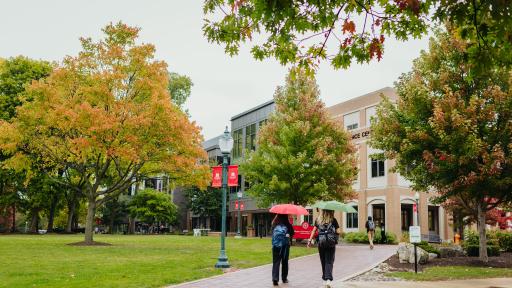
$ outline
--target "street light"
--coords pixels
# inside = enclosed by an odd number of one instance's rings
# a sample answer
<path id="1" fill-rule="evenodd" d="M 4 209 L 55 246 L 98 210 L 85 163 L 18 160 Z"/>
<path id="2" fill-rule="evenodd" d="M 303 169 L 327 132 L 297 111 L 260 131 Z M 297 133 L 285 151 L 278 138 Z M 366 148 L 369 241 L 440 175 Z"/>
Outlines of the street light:
<path id="1" fill-rule="evenodd" d="M 420 225 L 419 220 L 420 219 L 419 214 L 419 199 L 420 197 L 419 192 L 416 192 L 414 196 L 415 197 L 416 205 L 416 226 L 419 226 Z"/>
<path id="2" fill-rule="evenodd" d="M 219 140 L 219 147 L 222 153 L 223 158 L 222 169 L 222 218 L 221 243 L 220 254 L 217 262 L 215 265 L 216 268 L 229 268 L 228 258 L 225 251 L 226 220 L 226 209 L 227 179 L 228 157 L 232 149 L 233 145 L 233 139 L 231 136 L 227 126 L 226 127 L 224 134 Z"/>
<path id="3" fill-rule="evenodd" d="M 238 193 L 237 191 L 238 202 L 237 213 L 238 211 L 237 218 L 238 222 L 237 229 L 237 233 L 235 237 L 236 238 L 242 238 L 241 233 L 241 203 L 242 193 L 240 190 Z"/>

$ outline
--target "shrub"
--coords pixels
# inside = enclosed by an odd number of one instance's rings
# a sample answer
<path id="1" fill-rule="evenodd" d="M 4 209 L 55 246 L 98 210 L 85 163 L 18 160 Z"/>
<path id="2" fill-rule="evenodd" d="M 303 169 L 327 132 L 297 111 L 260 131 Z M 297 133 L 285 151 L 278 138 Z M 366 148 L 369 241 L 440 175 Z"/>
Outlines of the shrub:
<path id="1" fill-rule="evenodd" d="M 471 257 L 478 257 L 479 255 L 479 245 L 467 245 L 465 248 L 467 255 Z M 487 247 L 487 252 L 488 256 L 499 256 L 500 254 L 500 246 L 490 245 L 488 246 Z"/>
<path id="2" fill-rule="evenodd" d="M 499 245 L 501 249 L 507 252 L 512 252 L 512 233 L 508 232 L 500 232 L 496 233 L 496 237 L 497 235 Z"/>
<path id="3" fill-rule="evenodd" d="M 429 253 L 433 253 L 438 255 L 439 257 L 441 253 L 440 250 L 430 244 L 426 241 L 421 241 L 418 245 L 418 247 L 422 248 L 424 250 Z"/>
<path id="4" fill-rule="evenodd" d="M 409 243 L 410 237 L 409 233 L 407 232 L 402 232 L 401 239 L 400 237 L 400 242 L 402 242 Z"/>
<path id="5" fill-rule="evenodd" d="M 345 234 L 344 240 L 347 242 L 352 243 L 369 243 L 368 236 L 366 232 L 350 232 Z M 397 239 L 395 235 L 392 233 L 386 232 L 387 243 L 391 244 L 395 244 Z M 380 229 L 376 229 L 375 234 L 374 243 L 381 243 L 382 241 L 381 236 Z"/>

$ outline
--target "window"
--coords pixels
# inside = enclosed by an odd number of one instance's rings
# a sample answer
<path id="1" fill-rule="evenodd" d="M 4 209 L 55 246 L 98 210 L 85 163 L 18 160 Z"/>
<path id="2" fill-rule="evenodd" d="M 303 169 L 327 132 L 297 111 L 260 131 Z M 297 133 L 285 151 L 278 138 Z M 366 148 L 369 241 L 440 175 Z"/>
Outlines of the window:
<path id="1" fill-rule="evenodd" d="M 385 176 L 385 169 L 384 160 L 375 159 L 371 159 L 371 177 L 373 178 Z"/>
<path id="2" fill-rule="evenodd" d="M 232 154 L 234 159 L 238 158 L 242 156 L 243 142 L 242 144 L 243 138 L 243 133 L 242 129 L 240 129 L 233 132 L 233 141 L 234 141 Z"/>
<path id="3" fill-rule="evenodd" d="M 344 115 L 343 118 L 344 126 L 345 126 L 347 130 L 351 130 L 356 129 L 359 127 L 359 111 L 356 112 Z"/>
<path id="4" fill-rule="evenodd" d="M 269 119 L 265 119 L 259 122 L 259 128 L 260 128 L 266 124 L 268 120 Z"/>
<path id="5" fill-rule="evenodd" d="M 357 212 L 355 213 L 346 213 L 346 228 L 350 229 L 353 228 L 358 228 L 358 214 Z M 354 209 L 358 210 L 358 208 L 357 206 L 353 206 Z"/>
<path id="6" fill-rule="evenodd" d="M 376 106 L 374 106 L 366 108 L 366 126 L 369 127 L 371 126 L 371 119 L 376 117 Z"/>
<path id="7" fill-rule="evenodd" d="M 253 151 L 256 149 L 256 124 L 251 124 L 245 128 L 246 130 L 246 135 L 245 148 L 250 150 Z"/>
<path id="8" fill-rule="evenodd" d="M 304 218 L 304 222 L 306 222 L 310 224 L 310 225 L 314 225 L 313 213 L 313 209 L 307 209 L 307 210 L 309 213 L 309 215 L 305 215 Z"/>

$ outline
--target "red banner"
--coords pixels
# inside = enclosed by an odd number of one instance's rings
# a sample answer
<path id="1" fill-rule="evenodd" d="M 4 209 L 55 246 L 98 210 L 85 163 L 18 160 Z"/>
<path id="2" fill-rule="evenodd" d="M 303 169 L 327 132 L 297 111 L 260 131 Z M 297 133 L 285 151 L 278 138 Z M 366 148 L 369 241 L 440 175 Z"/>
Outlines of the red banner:
<path id="1" fill-rule="evenodd" d="M 212 187 L 221 187 L 222 185 L 222 167 L 220 166 L 215 166 L 213 167 L 212 168 Z"/>
<path id="2" fill-rule="evenodd" d="M 244 204 L 242 201 L 240 204 L 240 210 L 244 210 Z"/>
<path id="3" fill-rule="evenodd" d="M 228 168 L 228 186 L 232 187 L 233 186 L 238 186 L 238 166 L 236 165 L 230 165 Z"/>
<path id="4" fill-rule="evenodd" d="M 235 200 L 235 210 L 238 210 L 238 200 Z"/>

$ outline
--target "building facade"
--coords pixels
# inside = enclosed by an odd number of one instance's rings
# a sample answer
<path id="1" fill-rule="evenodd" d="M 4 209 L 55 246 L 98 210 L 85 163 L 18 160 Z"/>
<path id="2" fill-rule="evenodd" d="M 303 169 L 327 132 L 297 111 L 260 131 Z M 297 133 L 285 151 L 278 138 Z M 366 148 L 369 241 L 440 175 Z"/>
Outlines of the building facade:
<path id="1" fill-rule="evenodd" d="M 410 189 L 410 183 L 399 174 L 388 172 L 393 166 L 393 161 L 374 159 L 371 155 L 381 152 L 369 146 L 368 140 L 371 135 L 370 124 L 370 119 L 376 115 L 376 107 L 381 100 L 381 93 L 393 101 L 397 100 L 396 92 L 391 88 L 387 87 L 332 106 L 327 109 L 333 119 L 351 133 L 353 144 L 357 147 L 359 171 L 358 177 L 352 186 L 358 198 L 348 200 L 346 203 L 353 206 L 358 212 L 354 213 L 344 213 L 340 212 L 334 213 L 344 232 L 365 231 L 365 223 L 368 216 L 372 216 L 378 226 L 394 234 L 398 237 L 419 219 L 423 239 L 434 242 L 453 239 L 453 228 L 451 224 L 451 218 L 441 206 L 433 204 L 429 199 L 433 196 L 426 193 L 419 193 L 417 213 L 415 209 L 415 192 Z M 242 225 L 241 234 L 245 236 L 267 236 L 271 235 L 272 214 L 268 212 L 269 207 L 259 207 L 256 200 L 245 194 L 250 185 L 240 174 L 238 187 L 231 187 L 228 200 L 228 232 L 236 232 L 238 221 L 238 208 L 240 212 Z M 231 118 L 231 128 L 234 144 L 231 156 L 235 165 L 250 151 L 257 149 L 256 137 L 259 131 L 275 108 L 275 102 L 271 100 L 237 115 Z M 215 146 L 218 141 L 218 137 L 206 142 L 205 149 L 212 160 L 220 156 L 220 151 Z M 318 212 L 309 209 L 312 215 L 296 220 L 298 226 L 303 220 L 312 223 Z"/>
<path id="2" fill-rule="evenodd" d="M 423 239 L 433 242 L 453 239 L 453 228 L 451 224 L 451 218 L 441 206 L 433 204 L 430 200 L 434 195 L 425 193 L 419 193 L 419 203 L 417 213 L 414 208 L 416 200 L 415 193 L 410 187 L 410 182 L 400 175 L 388 171 L 394 166 L 394 161 L 376 159 L 375 154 L 382 152 L 370 147 L 368 140 L 371 135 L 370 121 L 376 114 L 376 107 L 382 99 L 381 94 L 395 102 L 398 97 L 394 89 L 387 87 L 332 106 L 327 108 L 333 119 L 351 133 L 353 144 L 357 147 L 359 171 L 358 178 L 353 184 L 353 188 L 357 193 L 357 198 L 346 202 L 357 209 L 359 213 L 339 213 L 338 218 L 344 231 L 348 232 L 365 230 L 364 226 L 368 216 L 372 216 L 379 228 L 382 224 L 387 232 L 391 232 L 400 237 L 403 231 L 408 231 L 408 227 L 414 224 L 418 215 Z"/>

